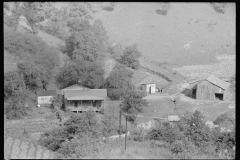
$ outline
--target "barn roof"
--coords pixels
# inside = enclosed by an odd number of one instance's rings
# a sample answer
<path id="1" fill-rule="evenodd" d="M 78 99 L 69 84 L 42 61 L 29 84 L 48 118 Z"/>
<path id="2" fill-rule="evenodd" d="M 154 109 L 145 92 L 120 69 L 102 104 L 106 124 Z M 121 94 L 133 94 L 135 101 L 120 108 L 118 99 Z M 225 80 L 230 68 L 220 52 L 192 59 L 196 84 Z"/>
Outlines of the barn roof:
<path id="1" fill-rule="evenodd" d="M 57 91 L 55 90 L 47 90 L 45 91 L 37 91 L 37 96 L 56 96 L 57 95 Z"/>
<path id="2" fill-rule="evenodd" d="M 208 75 L 210 76 L 205 76 L 198 79 L 194 80 L 188 83 L 190 84 L 189 88 L 191 88 L 197 84 L 205 80 L 206 80 L 215 85 L 223 89 L 225 89 L 229 87 L 230 85 L 231 84 L 223 80 L 221 80 L 221 79 L 217 77 L 212 74 Z"/>
<path id="3" fill-rule="evenodd" d="M 103 99 L 106 99 L 107 97 L 107 90 L 105 89 L 90 89 L 86 90 L 65 90 L 64 93 L 65 98 L 74 97 L 76 98 L 78 96 L 94 96 L 96 97 L 94 98 L 99 97 Z"/>
<path id="4" fill-rule="evenodd" d="M 207 79 L 208 81 L 222 88 L 223 89 L 225 89 L 230 86 L 230 83 L 227 82 L 222 80 L 215 76 L 211 74 Z"/>

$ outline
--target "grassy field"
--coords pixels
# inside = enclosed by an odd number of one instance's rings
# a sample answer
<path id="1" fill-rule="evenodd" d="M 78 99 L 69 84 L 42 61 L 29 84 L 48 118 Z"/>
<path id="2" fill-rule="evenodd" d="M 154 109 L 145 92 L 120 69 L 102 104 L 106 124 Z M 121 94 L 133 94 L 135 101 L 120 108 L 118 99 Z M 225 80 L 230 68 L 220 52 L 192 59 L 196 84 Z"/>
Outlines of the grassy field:
<path id="1" fill-rule="evenodd" d="M 126 45 L 126 44 L 137 43 L 145 57 L 147 57 L 154 61 L 162 62 L 165 61 L 181 65 L 204 64 L 216 62 L 215 54 L 235 54 L 235 33 L 236 29 L 235 24 L 236 11 L 235 4 L 229 3 L 226 5 L 224 14 L 220 14 L 215 11 L 209 3 L 130 3 L 126 3 L 120 2 L 115 5 L 113 11 L 100 10 L 95 14 L 95 18 L 102 19 L 111 39 L 116 42 L 120 42 Z M 156 13 L 156 10 L 166 10 L 166 14 L 163 15 Z"/>

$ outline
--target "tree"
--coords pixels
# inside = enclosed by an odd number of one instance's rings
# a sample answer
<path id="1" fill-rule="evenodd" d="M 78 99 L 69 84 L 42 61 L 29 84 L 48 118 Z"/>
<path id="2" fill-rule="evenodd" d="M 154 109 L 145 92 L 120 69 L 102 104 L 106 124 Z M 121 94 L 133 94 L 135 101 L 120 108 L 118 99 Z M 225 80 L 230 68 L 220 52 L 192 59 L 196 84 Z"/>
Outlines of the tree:
<path id="1" fill-rule="evenodd" d="M 148 104 L 146 100 L 142 99 L 144 97 L 144 93 L 135 89 L 127 89 L 123 96 L 122 106 L 121 108 L 123 112 L 127 114 L 127 117 L 128 121 L 133 122 L 135 122 L 136 116 L 137 118 L 138 113 L 142 112 L 144 107 L 146 107 Z"/>
<path id="2" fill-rule="evenodd" d="M 4 99 L 8 99 L 13 96 L 16 96 L 19 92 L 20 94 L 23 90 L 27 89 L 26 88 L 23 77 L 16 71 L 12 71 L 10 72 L 4 73 Z"/>
<path id="3" fill-rule="evenodd" d="M 27 102 L 29 98 L 29 91 L 28 93 L 25 89 L 25 91 L 19 92 L 10 98 L 10 100 L 9 100 L 7 105 L 5 109 L 6 117 L 9 119 L 18 119 L 23 117 L 27 115 L 26 101 Z"/>
<path id="4" fill-rule="evenodd" d="M 79 21 L 78 19 L 71 19 L 73 20 L 69 21 L 68 26 L 69 27 L 71 32 L 71 36 L 66 40 L 66 51 L 69 56 L 71 59 L 75 59 L 87 61 L 92 62 L 103 58 L 106 51 L 105 43 L 106 39 L 106 32 L 101 30 L 105 29 L 101 26 L 102 24 L 98 22 L 94 23 L 94 25 L 91 25 L 89 20 L 83 20 Z"/>
<path id="5" fill-rule="evenodd" d="M 107 88 L 108 96 L 109 97 L 114 100 L 119 99 L 123 94 L 124 96 L 125 91 L 130 88 L 134 89 L 134 86 L 131 81 L 132 75 L 133 75 L 132 71 L 128 70 L 125 66 L 121 65 L 116 65 L 113 69 L 110 74 L 107 78 L 104 86 Z"/>
<path id="6" fill-rule="evenodd" d="M 19 65 L 17 66 L 19 70 L 20 76 L 21 74 L 24 79 L 24 82 L 27 88 L 33 91 L 37 90 L 35 89 L 43 88 L 43 80 L 40 78 L 42 78 L 40 72 L 33 63 L 29 62 L 22 62 L 17 64 Z"/>
<path id="7" fill-rule="evenodd" d="M 132 68 L 133 69 L 138 69 L 140 65 L 140 63 L 138 59 L 139 58 L 141 57 L 141 52 L 137 49 L 137 45 L 135 43 L 134 45 L 128 46 L 124 49 L 123 54 L 121 57 L 120 62 L 128 67 Z"/>
<path id="8" fill-rule="evenodd" d="M 72 62 L 71 64 L 60 69 L 60 71 L 57 75 L 56 77 L 56 81 L 58 85 L 60 88 L 64 88 L 77 83 L 81 82 L 81 85 L 91 88 L 101 88 L 104 84 L 104 71 L 99 63 L 95 62 L 75 61 L 76 62 Z"/>

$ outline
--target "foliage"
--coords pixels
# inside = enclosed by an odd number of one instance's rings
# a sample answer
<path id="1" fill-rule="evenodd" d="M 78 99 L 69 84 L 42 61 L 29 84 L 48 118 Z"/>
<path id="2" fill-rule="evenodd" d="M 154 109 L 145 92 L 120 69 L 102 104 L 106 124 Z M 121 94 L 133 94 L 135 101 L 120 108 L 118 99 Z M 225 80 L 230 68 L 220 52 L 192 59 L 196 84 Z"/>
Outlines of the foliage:
<path id="1" fill-rule="evenodd" d="M 26 91 L 24 92 L 19 92 L 15 95 L 10 98 L 5 109 L 6 118 L 9 119 L 18 119 L 23 117 L 27 115 L 27 112 L 26 103 L 28 99 L 28 94 L 30 94 Z"/>
<path id="2" fill-rule="evenodd" d="M 200 111 L 196 110 L 193 114 L 189 115 L 188 113 L 179 121 L 184 121 L 184 125 L 180 126 L 180 127 L 183 131 L 186 137 L 190 138 L 193 143 L 198 147 L 204 147 L 205 145 L 206 144 L 211 141 L 211 131 L 209 127 L 205 124 L 205 121 L 203 116 Z"/>
<path id="3" fill-rule="evenodd" d="M 61 109 L 63 104 L 63 100 L 61 99 L 63 99 L 61 94 L 58 94 L 56 97 L 55 95 L 51 101 L 52 101 L 52 105 L 51 103 L 52 107 L 53 108 Z"/>
<path id="4" fill-rule="evenodd" d="M 119 42 L 118 44 L 114 44 L 111 46 L 109 45 L 107 50 L 111 57 L 118 61 L 120 61 L 120 59 L 123 53 L 123 47 Z"/>
<path id="5" fill-rule="evenodd" d="M 136 44 L 130 46 L 128 46 L 124 49 L 123 54 L 121 57 L 120 62 L 128 67 L 132 68 L 133 69 L 138 69 L 140 65 L 140 63 L 138 59 L 139 58 L 141 57 L 141 53 L 138 49 Z"/>
<path id="6" fill-rule="evenodd" d="M 75 59 L 88 61 L 92 62 L 102 58 L 106 52 L 106 41 L 107 39 L 106 32 L 100 20 L 96 21 L 91 26 L 90 21 L 89 21 L 85 19 L 80 21 L 77 19 L 72 19 L 72 20 L 68 22 L 68 28 L 69 26 L 71 32 L 71 36 L 67 39 L 66 40 L 66 52 L 69 56 L 71 59 Z"/>
<path id="7" fill-rule="evenodd" d="M 122 65 L 116 65 L 113 69 L 110 74 L 107 78 L 104 86 L 107 88 L 108 96 L 109 97 L 114 100 L 116 100 L 120 98 L 124 94 L 127 89 L 133 89 L 134 87 L 131 81 L 131 80 L 133 73 L 133 72 L 129 70 L 125 67 Z"/>
<path id="8" fill-rule="evenodd" d="M 144 129 L 142 128 L 135 128 L 131 133 L 129 139 L 131 139 L 135 141 L 143 142 L 145 139 L 146 138 Z"/>
<path id="9" fill-rule="evenodd" d="M 25 85 L 23 78 L 19 73 L 15 71 L 11 71 L 11 72 L 4 73 L 4 99 L 7 99 L 18 94 L 18 93 L 23 91 L 26 88 Z"/>
<path id="10" fill-rule="evenodd" d="M 147 137 L 147 138 L 151 140 L 151 139 L 156 140 L 162 140 L 167 142 L 171 144 L 177 140 L 181 140 L 184 139 L 184 134 L 180 131 L 178 127 L 173 127 L 167 122 L 163 123 L 159 123 L 155 128 L 153 128 L 148 132 Z"/>
<path id="11" fill-rule="evenodd" d="M 219 125 L 224 123 L 225 122 L 231 122 L 233 125 L 235 122 L 234 118 L 231 117 L 227 114 L 229 113 L 224 113 L 220 115 L 219 115 L 213 123 L 216 125 Z"/>
<path id="12" fill-rule="evenodd" d="M 83 157 L 90 153 L 98 152 L 99 150 L 99 146 L 101 145 L 101 141 L 102 135 L 107 132 L 106 131 L 102 132 L 102 128 L 103 123 L 101 124 L 97 118 L 95 112 L 89 111 L 88 112 L 78 115 L 74 114 L 71 118 L 64 123 L 63 127 L 47 132 L 41 136 L 40 141 L 40 143 L 49 149 L 53 151 L 57 151 L 59 153 L 64 157 L 73 157 L 78 158 Z"/>
<path id="13" fill-rule="evenodd" d="M 119 130 L 118 121 L 115 121 L 119 118 L 117 116 L 113 115 L 107 115 L 105 114 L 101 121 L 102 133 L 104 137 L 108 137 L 114 135 L 118 133 L 117 131 Z"/>
<path id="14" fill-rule="evenodd" d="M 5 2 L 5 9 L 11 12 L 11 14 L 7 16 L 7 15 L 4 17 L 5 21 L 6 24 L 16 30 L 19 24 L 20 17 L 23 16 L 26 18 L 28 24 L 32 29 L 33 33 L 35 33 L 37 32 L 36 28 L 40 22 L 44 21 L 50 15 L 53 8 L 53 6 L 51 2 L 27 2 Z"/>
<path id="15" fill-rule="evenodd" d="M 127 117 L 128 121 L 133 122 L 135 122 L 137 114 L 143 111 L 143 107 L 147 106 L 148 104 L 146 100 L 141 98 L 143 98 L 144 97 L 144 93 L 135 89 L 127 89 L 123 96 L 122 107 L 121 107 L 123 112 L 127 114 Z"/>
<path id="16" fill-rule="evenodd" d="M 22 63 L 18 63 L 18 67 L 20 75 L 22 75 L 22 76 L 24 80 L 24 82 L 27 88 L 31 90 L 35 90 L 39 88 L 43 88 L 43 81 L 45 81 L 41 79 L 42 77 L 40 73 L 34 64 L 29 62 L 20 62 Z"/>
<path id="17" fill-rule="evenodd" d="M 91 62 L 77 61 L 78 62 L 73 62 L 67 66 L 62 67 L 56 77 L 56 81 L 58 85 L 61 89 L 77 83 L 80 82 L 81 84 L 82 85 L 91 88 L 101 88 L 104 84 L 104 79 L 103 74 L 104 76 L 104 71 L 99 63 L 95 62 Z"/>

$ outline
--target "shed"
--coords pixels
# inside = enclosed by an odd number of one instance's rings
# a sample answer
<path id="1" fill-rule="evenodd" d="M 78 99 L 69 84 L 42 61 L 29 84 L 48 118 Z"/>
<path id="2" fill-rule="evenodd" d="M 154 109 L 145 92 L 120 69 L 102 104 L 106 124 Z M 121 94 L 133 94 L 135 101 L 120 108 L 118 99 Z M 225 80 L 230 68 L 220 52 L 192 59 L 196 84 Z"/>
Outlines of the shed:
<path id="1" fill-rule="evenodd" d="M 51 100 L 53 97 L 54 96 L 58 95 L 57 94 L 57 91 L 55 90 L 48 90 L 44 91 L 38 91 L 37 93 L 38 101 L 38 105 L 48 105 L 52 103 Z"/>
<path id="2" fill-rule="evenodd" d="M 187 94 L 185 95 L 189 96 L 198 100 L 217 100 L 215 99 L 224 100 L 229 96 L 230 93 L 229 90 L 230 83 L 227 82 L 222 80 L 219 78 L 211 74 L 211 75 L 197 79 L 193 81 L 189 82 L 189 87 L 181 93 Z"/>
<path id="3" fill-rule="evenodd" d="M 152 94 L 156 93 L 156 84 L 154 83 L 150 83 L 148 84 L 141 84 L 140 89 L 147 92 L 148 94 Z"/>

